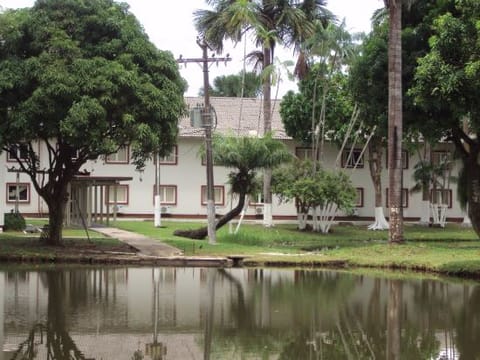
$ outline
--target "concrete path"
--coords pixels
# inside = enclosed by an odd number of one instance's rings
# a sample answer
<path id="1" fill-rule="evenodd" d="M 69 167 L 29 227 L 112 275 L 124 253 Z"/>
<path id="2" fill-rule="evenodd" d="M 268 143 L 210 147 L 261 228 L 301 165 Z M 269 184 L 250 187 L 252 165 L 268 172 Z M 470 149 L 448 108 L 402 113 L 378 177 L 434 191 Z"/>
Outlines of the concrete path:
<path id="1" fill-rule="evenodd" d="M 164 257 L 171 257 L 183 255 L 183 252 L 179 249 L 163 243 L 158 240 L 155 240 L 139 234 L 115 228 L 107 227 L 95 227 L 90 230 L 96 231 L 110 237 L 115 238 L 137 249 L 141 255 L 147 256 Z"/>

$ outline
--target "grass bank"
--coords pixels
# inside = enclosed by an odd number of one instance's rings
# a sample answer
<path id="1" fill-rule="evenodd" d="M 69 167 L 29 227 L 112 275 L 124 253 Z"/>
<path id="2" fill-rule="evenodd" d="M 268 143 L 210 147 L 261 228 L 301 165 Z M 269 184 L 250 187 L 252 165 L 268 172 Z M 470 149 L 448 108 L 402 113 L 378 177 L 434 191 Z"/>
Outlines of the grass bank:
<path id="1" fill-rule="evenodd" d="M 254 266 L 347 266 L 400 269 L 429 271 L 459 276 L 480 277 L 480 241 L 472 229 L 449 223 L 446 228 L 431 228 L 406 224 L 405 229 L 405 243 L 401 245 L 388 245 L 388 231 L 368 231 L 365 226 L 342 225 L 333 227 L 333 231 L 327 235 L 308 232 L 299 232 L 294 225 L 286 224 L 278 225 L 272 228 L 265 228 L 260 225 L 243 225 L 238 234 L 229 234 L 228 226 L 220 230 L 217 235 L 217 245 L 210 245 L 205 241 L 183 239 L 173 235 L 173 230 L 180 229 L 196 228 L 199 224 L 163 221 L 163 228 L 154 228 L 152 221 L 118 221 L 117 227 L 146 235 L 182 249 L 186 255 L 215 255 L 222 256 L 236 254 L 248 256 L 244 264 Z"/>
<path id="2" fill-rule="evenodd" d="M 10 232 L 0 233 L 0 261 L 57 262 L 89 262 L 94 258 L 101 262 L 109 262 L 108 258 L 118 257 L 119 254 L 134 254 L 134 250 L 129 246 L 115 239 L 106 237 L 99 233 L 92 231 L 88 231 L 88 237 L 84 229 L 64 229 L 63 233 L 64 239 L 64 246 L 46 246 L 40 242 L 40 234 L 36 233 L 30 234 L 26 234 L 22 232 Z M 42 220 L 33 220 L 27 223 L 40 226 L 46 222 Z"/>
<path id="3" fill-rule="evenodd" d="M 229 234 L 228 225 L 217 233 L 217 245 L 210 245 L 207 241 L 191 240 L 177 237 L 173 235 L 174 230 L 196 228 L 204 224 L 185 222 L 163 221 L 161 228 L 155 228 L 152 221 L 119 221 L 114 225 L 120 228 L 142 234 L 179 248 L 188 256 L 215 256 L 242 255 L 246 256 L 245 265 L 252 266 L 334 266 L 420 270 L 458 276 L 480 277 L 480 241 L 472 229 L 449 223 L 446 228 L 430 228 L 406 224 L 405 229 L 405 243 L 401 245 L 391 245 L 387 243 L 388 231 L 368 231 L 365 226 L 342 225 L 333 227 L 333 231 L 326 235 L 308 232 L 299 232 L 294 225 L 281 224 L 271 228 L 265 228 L 260 225 L 246 224 L 242 226 L 238 234 Z M 38 246 L 38 240 L 19 233 L 6 233 L 0 235 L 0 256 L 8 254 L 25 254 L 30 255 L 41 254 L 46 257 L 53 252 L 59 257 L 62 251 L 68 252 L 70 248 L 77 251 L 91 247 L 92 253 L 126 252 L 130 250 L 115 240 L 103 238 L 97 234 L 91 234 L 91 242 L 85 241 L 85 233 L 81 230 L 66 230 L 64 235 L 69 238 L 64 249 L 55 249 Z M 40 225 L 41 221 L 33 220 L 27 222 Z"/>

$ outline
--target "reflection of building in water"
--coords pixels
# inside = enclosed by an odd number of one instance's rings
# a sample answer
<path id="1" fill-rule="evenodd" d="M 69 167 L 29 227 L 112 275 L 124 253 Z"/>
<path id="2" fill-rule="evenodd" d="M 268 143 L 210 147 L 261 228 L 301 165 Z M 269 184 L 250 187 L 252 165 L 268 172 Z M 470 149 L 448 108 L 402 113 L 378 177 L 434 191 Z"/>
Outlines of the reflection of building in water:
<path id="1" fill-rule="evenodd" d="M 135 352 L 146 360 L 183 359 L 203 359 L 204 325 L 206 321 L 209 293 L 206 269 L 184 268 L 133 268 L 88 269 L 58 271 L 61 281 L 62 302 L 65 330 L 86 358 L 105 359 L 132 359 Z M 263 269 L 230 269 L 218 271 L 215 277 L 214 321 L 215 337 L 223 336 L 232 342 L 247 336 L 260 338 L 263 334 L 275 339 L 279 334 L 300 333 L 303 328 L 315 332 L 310 339 L 303 339 L 298 343 L 316 345 L 315 335 L 327 346 L 334 343 L 340 327 L 348 320 L 354 321 L 350 328 L 345 327 L 345 333 L 359 332 L 351 337 L 362 339 L 360 331 L 381 337 L 385 332 L 385 311 L 388 299 L 388 280 L 379 278 L 323 271 L 302 271 Z M 0 345 L 11 344 L 17 348 L 28 336 L 35 324 L 46 324 L 48 316 L 49 288 L 47 272 L 0 272 Z M 438 329 L 450 329 L 454 335 L 453 314 L 459 313 L 469 295 L 468 286 L 432 281 L 411 280 L 403 287 L 402 318 L 404 323 L 416 326 L 426 323 L 438 335 Z M 454 343 L 439 340 L 440 350 L 452 349 Z M 0 360 L 10 360 L 4 354 L 0 354 Z M 37 346 L 39 352 L 46 349 Z"/>

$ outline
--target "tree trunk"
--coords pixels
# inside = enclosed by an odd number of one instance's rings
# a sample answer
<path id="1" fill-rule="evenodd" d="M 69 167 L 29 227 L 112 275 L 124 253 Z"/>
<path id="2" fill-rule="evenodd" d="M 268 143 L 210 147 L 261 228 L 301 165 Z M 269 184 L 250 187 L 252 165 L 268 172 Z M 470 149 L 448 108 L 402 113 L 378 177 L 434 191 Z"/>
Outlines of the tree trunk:
<path id="1" fill-rule="evenodd" d="M 470 156 L 464 165 L 465 166 L 467 182 L 468 215 L 473 228 L 477 235 L 480 237 L 480 166 L 477 160 L 479 155 L 477 151 L 472 154 L 471 152 Z"/>
<path id="2" fill-rule="evenodd" d="M 264 187 L 263 191 L 264 199 L 264 206 L 263 225 L 269 227 L 273 225 L 272 204 L 271 179 L 272 177 L 272 169 L 264 169 Z M 263 83 L 263 106 L 264 128 L 264 134 L 272 131 L 271 122 L 271 76 L 266 76 Z M 272 57 L 272 49 L 264 43 L 263 51 L 264 55 L 263 69 L 265 69 L 271 65 Z"/>
<path id="3" fill-rule="evenodd" d="M 244 193 L 239 195 L 239 201 L 236 207 L 220 218 L 216 225 L 216 230 L 220 229 L 223 226 L 240 214 L 245 204 L 246 193 Z M 201 240 L 205 238 L 208 234 L 208 227 L 202 227 L 202 228 L 191 230 L 178 230 L 174 231 L 174 235 L 188 238 L 192 239 Z"/>
<path id="4" fill-rule="evenodd" d="M 389 290 L 387 308 L 387 353 L 386 360 L 401 360 L 401 333 L 402 325 L 401 327 L 402 311 L 402 300 L 403 286 L 401 280 L 389 280 Z"/>
<path id="5" fill-rule="evenodd" d="M 389 219 L 390 223 L 389 240 L 390 243 L 399 243 L 403 242 L 403 224 L 402 201 L 401 193 L 402 191 L 402 135 L 403 131 L 402 95 L 402 55 L 401 30 L 402 0 L 390 0 L 388 3 L 390 29 L 389 30 L 388 68 L 389 76 L 389 91 L 388 114 L 388 141 L 389 157 L 388 161 L 389 175 Z"/>
<path id="6" fill-rule="evenodd" d="M 66 319 L 65 300 L 66 296 L 65 285 L 65 279 L 63 274 L 55 271 L 47 271 L 46 275 L 48 286 L 47 328 L 46 335 L 47 359 L 86 359 L 77 346 L 67 330 Z"/>
<path id="7" fill-rule="evenodd" d="M 371 230 L 384 230 L 389 228 L 389 225 L 384 216 L 382 200 L 383 200 L 382 191 L 382 185 L 381 178 L 383 166 L 382 165 L 382 159 L 383 149 L 381 139 L 379 136 L 374 136 L 369 143 L 369 168 L 375 194 L 375 222 L 367 228 Z"/>
<path id="8" fill-rule="evenodd" d="M 422 184 L 422 201 L 421 208 L 422 214 L 419 221 L 419 225 L 429 225 L 430 223 L 430 180 L 429 182 Z M 425 141 L 424 157 L 422 161 L 426 164 L 431 164 L 432 159 L 431 158 L 431 147 L 429 142 Z"/>
<path id="9" fill-rule="evenodd" d="M 63 244 L 62 231 L 64 221 L 66 205 L 68 201 L 68 192 L 67 194 L 68 183 L 60 181 L 55 184 L 55 188 L 52 193 L 52 195 L 41 194 L 47 205 L 48 206 L 49 216 L 48 230 L 42 236 L 42 240 L 44 240 L 47 245 L 54 246 L 60 246 Z"/>

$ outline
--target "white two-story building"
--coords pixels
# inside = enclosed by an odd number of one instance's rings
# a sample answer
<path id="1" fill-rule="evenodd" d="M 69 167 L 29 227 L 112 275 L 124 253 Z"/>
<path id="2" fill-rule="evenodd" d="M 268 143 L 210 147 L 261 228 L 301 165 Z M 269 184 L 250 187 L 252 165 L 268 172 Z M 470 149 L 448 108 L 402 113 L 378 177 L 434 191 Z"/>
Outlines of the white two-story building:
<path id="1" fill-rule="evenodd" d="M 97 213 L 101 211 L 125 217 L 153 217 L 156 174 L 159 174 L 162 217 L 193 219 L 206 217 L 206 166 L 199 154 L 200 147 L 204 141 L 204 129 L 190 127 L 190 118 L 186 117 L 179 121 L 179 135 L 177 144 L 171 154 L 160 161 L 160 167 L 158 171 L 153 162 L 148 164 L 143 172 L 136 172 L 130 158 L 130 149 L 126 147 L 113 155 L 89 162 L 81 169 L 89 174 L 82 180 L 96 179 L 98 183 L 106 179 L 117 179 L 116 186 L 94 186 L 87 197 L 91 211 Z M 48 211 L 47 206 L 34 190 L 28 176 L 23 173 L 8 172 L 6 169 L 16 167 L 8 152 L 3 152 L 0 156 L 0 212 L 10 212 L 16 209 L 26 216 L 45 216 Z M 263 126 L 262 103 L 260 99 L 222 98 L 212 98 L 211 102 L 217 114 L 217 123 L 214 131 L 237 136 L 262 136 Z M 372 220 L 374 216 L 374 192 L 365 152 L 354 171 L 351 167 L 352 161 L 348 164 L 344 153 L 341 166 L 349 173 L 358 193 L 354 215 L 350 220 Z M 405 152 L 403 164 L 403 204 L 405 220 L 417 221 L 422 214 L 421 201 L 421 193 L 412 193 L 411 188 L 415 185 L 412 178 L 413 168 L 418 161 L 417 156 Z M 230 170 L 219 166 L 214 166 L 215 200 L 217 214 L 225 214 L 236 203 L 236 199 L 232 199 L 227 182 L 227 176 Z M 305 157 L 310 149 L 300 146 L 285 133 L 279 114 L 279 101 L 273 101 L 272 129 L 275 137 L 284 142 L 293 153 L 300 157 Z M 454 183 L 452 188 L 445 191 L 447 200 L 447 220 L 452 221 L 460 221 L 465 217 L 458 203 Z M 294 204 L 281 204 L 274 196 L 273 207 L 273 219 L 296 219 L 296 210 Z M 250 199 L 246 216 L 252 218 L 261 218 L 262 212 L 261 199 Z M 325 167 L 333 167 L 339 151 L 335 144 L 327 144 L 325 150 Z M 443 143 L 433 149 L 433 159 L 441 159 L 451 155 L 453 148 L 451 144 Z M 387 215 L 387 188 L 388 184 L 387 171 L 383 171 L 382 185 L 384 189 L 384 208 Z M 203 102 L 202 98 L 186 98 L 186 102 L 192 107 Z M 46 153 L 39 144 L 39 155 L 41 164 L 46 164 Z M 362 150 L 360 146 L 353 151 L 354 158 L 358 159 Z M 345 214 L 340 214 L 340 218 L 345 218 Z M 457 173 L 454 167 L 452 174 Z M 386 169 L 386 158 L 384 164 Z"/>

